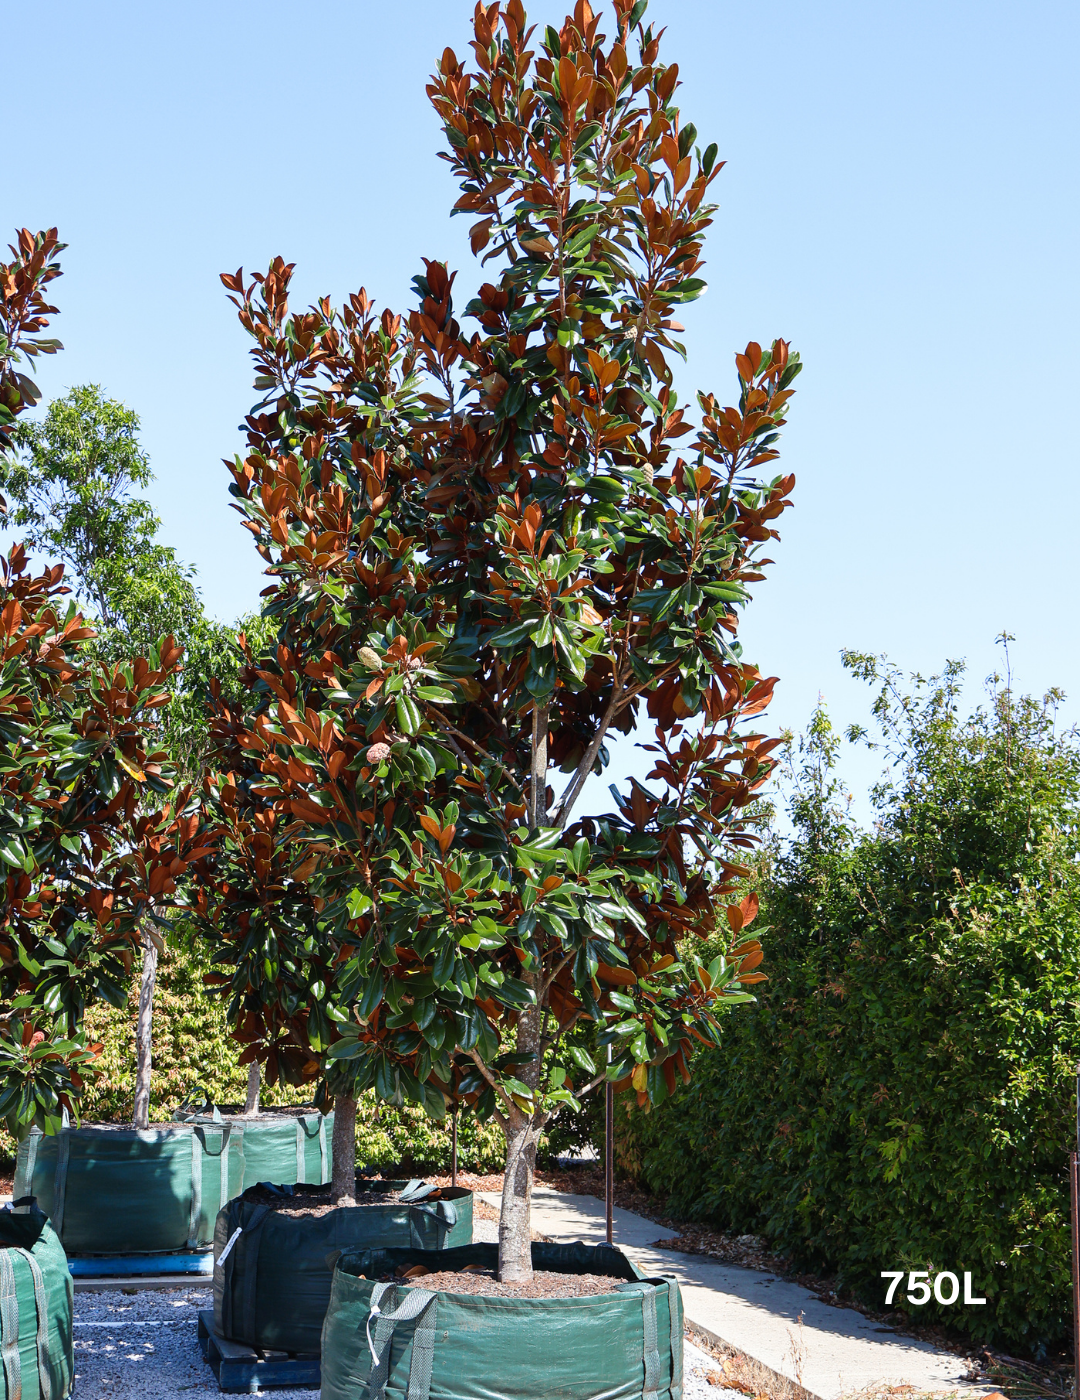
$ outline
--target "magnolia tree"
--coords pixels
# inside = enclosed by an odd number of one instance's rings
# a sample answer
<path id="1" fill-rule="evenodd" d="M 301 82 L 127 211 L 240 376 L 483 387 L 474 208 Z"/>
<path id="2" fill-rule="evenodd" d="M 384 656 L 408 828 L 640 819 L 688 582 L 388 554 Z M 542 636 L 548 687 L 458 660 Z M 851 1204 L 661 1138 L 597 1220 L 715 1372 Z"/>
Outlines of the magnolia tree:
<path id="1" fill-rule="evenodd" d="M 776 747 L 746 723 L 766 707 L 775 683 L 742 658 L 736 626 L 794 482 L 770 471 L 798 363 L 782 340 L 737 354 L 738 403 L 701 395 L 693 418 L 672 387 L 678 308 L 703 293 L 701 248 L 719 164 L 675 106 L 678 69 L 659 60 L 659 35 L 643 25 L 644 0 L 617 0 L 611 37 L 583 0 L 559 30 L 529 28 L 520 0 L 476 9 L 472 69 L 447 49 L 430 86 L 476 253 L 490 270 L 458 321 L 447 267 L 427 261 L 410 314 L 376 313 L 365 292 L 294 315 L 287 304 L 291 265 L 223 278 L 252 337 L 262 399 L 247 420 L 249 452 L 232 467 L 232 493 L 272 577 L 265 609 L 280 627 L 276 650 L 251 664 L 252 715 L 219 714 L 234 760 L 207 781 L 209 820 L 231 824 L 231 853 L 199 893 L 237 1015 L 265 1057 L 283 1036 L 328 1071 L 340 1105 L 363 1088 L 440 1113 L 459 1101 L 496 1120 L 507 1138 L 498 1266 L 504 1280 L 531 1274 L 529 1214 L 536 1148 L 545 1125 L 608 1080 L 655 1104 L 689 1076 L 695 1044 L 716 1045 L 720 1013 L 750 998 L 761 948 L 747 932 L 757 901 L 738 895 L 756 800 Z M 604 811 L 588 779 L 603 772 L 615 736 L 645 733 L 643 764 Z M 571 1072 L 557 1064 L 564 1038 L 583 1019 L 595 1026 L 599 1058 L 576 1048 Z M 722 918 L 731 927 L 731 951 L 704 966 L 694 950 Z M 274 877 L 255 921 L 262 870 Z"/>
<path id="2" fill-rule="evenodd" d="M 332 1039 L 331 1019 L 337 1005 L 336 982 L 341 945 L 320 915 L 295 845 L 285 835 L 289 820 L 266 788 L 260 761 L 261 737 L 267 722 L 267 696 L 273 696 L 277 675 L 254 665 L 250 653 L 241 679 L 255 698 L 255 705 L 231 703 L 216 680 L 209 685 L 210 765 L 218 770 L 207 782 L 204 805 L 208 825 L 217 833 L 212 856 L 202 862 L 196 879 L 186 885 L 189 914 L 216 966 L 203 980 L 230 998 L 229 1011 L 242 1049 L 239 1062 L 249 1064 L 249 1111 L 256 1106 L 259 1077 L 252 1073 L 262 1062 L 268 1082 L 301 1085 L 319 1074 Z M 355 1107 L 346 1093 L 334 1121 L 335 1199 L 354 1197 Z"/>
<path id="3" fill-rule="evenodd" d="M 158 747 L 159 715 L 182 653 L 168 636 L 146 656 L 107 667 L 87 653 L 95 636 L 70 600 L 60 564 L 32 574 L 23 546 L 17 543 L 0 563 L 0 1048 L 0 1117 L 19 1140 L 35 1125 L 50 1133 L 59 1129 L 64 1108 L 76 1115 L 83 1071 L 98 1047 L 86 1047 L 82 1029 L 83 1011 L 95 999 L 123 1005 L 135 956 L 144 938 L 161 943 L 154 919 L 191 861 L 205 854 L 205 833 L 188 791 L 173 792 L 166 756 Z M 17 414 L 37 402 L 38 392 L 19 365 L 60 345 L 39 335 L 55 310 L 44 299 L 44 289 L 59 273 L 56 230 L 34 235 L 23 230 L 7 264 L 0 264 L 0 453 L 9 447 Z M 145 1127 L 148 1100 L 135 1108 Z M 150 1010 L 140 1006 L 140 1030 Z"/>

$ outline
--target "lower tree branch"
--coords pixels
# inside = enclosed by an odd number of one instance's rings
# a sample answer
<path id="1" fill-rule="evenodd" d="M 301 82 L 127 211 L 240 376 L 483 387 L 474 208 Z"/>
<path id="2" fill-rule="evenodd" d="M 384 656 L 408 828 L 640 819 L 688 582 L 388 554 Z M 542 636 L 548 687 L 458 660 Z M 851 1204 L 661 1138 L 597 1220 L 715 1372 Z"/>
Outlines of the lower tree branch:
<path id="1" fill-rule="evenodd" d="M 503 1089 L 477 1051 L 473 1049 L 467 1052 L 484 1078 L 503 1102 L 509 1115 L 516 1111 L 516 1106 Z M 501 1127 L 506 1128 L 507 1121 L 496 1109 L 495 1113 Z"/>
<path id="2" fill-rule="evenodd" d="M 570 782 L 553 808 L 551 815 L 552 822 L 561 829 L 565 826 L 567 817 L 596 761 L 603 741 L 619 709 L 622 695 L 622 685 L 620 681 L 616 681 L 611 698 L 598 727 Z"/>
<path id="3" fill-rule="evenodd" d="M 423 712 L 444 734 L 453 735 L 459 740 L 468 745 L 503 774 L 524 801 L 525 796 L 520 785 L 508 768 L 486 750 L 483 746 L 448 722 L 445 717 L 432 706 L 424 705 Z M 459 745 L 455 743 L 454 746 L 462 757 L 466 757 L 461 751 Z"/>
<path id="4" fill-rule="evenodd" d="M 576 1097 L 583 1097 L 593 1090 L 606 1080 L 606 1070 L 596 1075 L 583 1089 L 574 1092 Z"/>

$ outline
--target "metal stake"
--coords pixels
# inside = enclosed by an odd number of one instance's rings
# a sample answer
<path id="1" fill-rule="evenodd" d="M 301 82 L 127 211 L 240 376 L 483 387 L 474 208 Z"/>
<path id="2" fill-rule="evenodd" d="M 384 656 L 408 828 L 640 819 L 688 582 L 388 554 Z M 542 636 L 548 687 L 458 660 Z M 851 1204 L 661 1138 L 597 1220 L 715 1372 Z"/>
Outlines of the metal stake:
<path id="1" fill-rule="evenodd" d="M 452 1115 L 452 1162 L 451 1183 L 452 1187 L 457 1187 L 458 1159 L 457 1134 L 457 1109 L 456 1105 Z"/>
<path id="2" fill-rule="evenodd" d="M 1072 1255 L 1074 1368 L 1076 1389 L 1073 1395 L 1080 1395 L 1080 1219 L 1078 1211 L 1078 1155 L 1075 1151 L 1070 1154 L 1070 1176 Z"/>
<path id="3" fill-rule="evenodd" d="M 1070 1178 L 1072 1253 L 1074 1369 L 1074 1400 L 1080 1400 L 1080 1211 L 1077 1206 L 1080 1193 L 1080 1125 L 1080 1066 L 1078 1066 L 1076 1098 L 1077 1118 L 1077 1150 L 1070 1153 Z"/>
<path id="4" fill-rule="evenodd" d="M 605 1104 L 605 1198 L 606 1220 L 606 1240 L 610 1246 L 613 1242 L 613 1086 L 610 1081 L 606 1083 Z"/>

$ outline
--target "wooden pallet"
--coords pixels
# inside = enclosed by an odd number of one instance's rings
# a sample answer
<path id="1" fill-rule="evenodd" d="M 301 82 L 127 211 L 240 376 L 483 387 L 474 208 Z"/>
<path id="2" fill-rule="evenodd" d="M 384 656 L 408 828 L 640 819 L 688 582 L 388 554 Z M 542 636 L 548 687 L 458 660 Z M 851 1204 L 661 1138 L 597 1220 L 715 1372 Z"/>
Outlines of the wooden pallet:
<path id="1" fill-rule="evenodd" d="M 212 1277 L 214 1265 L 213 1250 L 208 1248 L 202 1251 L 190 1251 L 145 1255 L 91 1255 L 69 1256 L 68 1263 L 69 1271 L 75 1280 L 103 1277 L 131 1277 L 133 1281 L 142 1276 L 179 1275 L 194 1279 Z"/>
<path id="2" fill-rule="evenodd" d="M 319 1389 L 321 1382 L 319 1356 L 266 1350 L 257 1351 L 245 1345 L 222 1338 L 215 1333 L 213 1309 L 199 1311 L 198 1317 L 198 1339 L 204 1358 L 213 1370 L 221 1391 L 226 1393 L 253 1394 L 262 1389 L 289 1387 Z"/>

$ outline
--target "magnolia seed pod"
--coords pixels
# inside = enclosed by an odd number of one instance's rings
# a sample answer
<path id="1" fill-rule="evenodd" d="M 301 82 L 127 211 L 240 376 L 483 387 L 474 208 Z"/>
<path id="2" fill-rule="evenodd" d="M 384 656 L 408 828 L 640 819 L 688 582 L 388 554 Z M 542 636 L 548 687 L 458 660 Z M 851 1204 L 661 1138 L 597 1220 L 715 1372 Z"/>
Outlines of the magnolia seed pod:
<path id="1" fill-rule="evenodd" d="M 368 669 L 377 670 L 382 669 L 382 660 L 376 652 L 370 647 L 362 647 L 359 652 L 359 659 Z"/>

